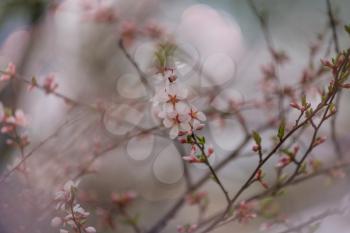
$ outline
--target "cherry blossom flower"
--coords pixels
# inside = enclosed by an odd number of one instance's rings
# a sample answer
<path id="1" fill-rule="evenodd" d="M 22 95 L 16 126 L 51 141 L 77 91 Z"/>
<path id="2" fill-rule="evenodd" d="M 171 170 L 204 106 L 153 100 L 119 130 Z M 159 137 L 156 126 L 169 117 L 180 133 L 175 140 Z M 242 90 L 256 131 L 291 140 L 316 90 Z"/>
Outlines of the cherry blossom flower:
<path id="1" fill-rule="evenodd" d="M 0 81 L 7 81 L 14 77 L 16 74 L 16 67 L 13 63 L 9 63 L 5 71 L 7 73 L 2 74 L 0 77 Z"/>
<path id="2" fill-rule="evenodd" d="M 91 226 L 85 227 L 87 217 L 91 214 L 85 210 L 79 203 L 76 203 L 76 197 L 75 193 L 77 192 L 77 188 L 79 181 L 75 182 L 70 180 L 66 182 L 63 188 L 55 194 L 55 201 L 58 201 L 56 208 L 65 213 L 65 217 L 58 217 L 60 216 L 54 217 L 51 221 L 51 226 L 54 227 L 64 226 L 60 229 L 60 233 L 70 232 L 65 228 L 69 227 L 73 229 L 84 229 L 86 233 L 95 233 L 96 229 Z"/>
<path id="3" fill-rule="evenodd" d="M 188 131 L 191 129 L 189 123 L 190 118 L 186 114 L 182 114 L 174 111 L 166 114 L 165 115 L 165 119 L 164 117 L 163 123 L 166 128 L 171 128 L 169 134 L 170 138 L 172 139 L 176 138 L 179 134 L 180 131 Z"/>
<path id="4" fill-rule="evenodd" d="M 190 123 L 193 130 L 199 130 L 203 128 L 204 126 L 205 125 L 200 122 L 202 121 L 206 121 L 206 117 L 204 113 L 198 110 L 196 107 L 192 106 L 191 107 L 189 113 L 190 119 L 191 117 Z"/>

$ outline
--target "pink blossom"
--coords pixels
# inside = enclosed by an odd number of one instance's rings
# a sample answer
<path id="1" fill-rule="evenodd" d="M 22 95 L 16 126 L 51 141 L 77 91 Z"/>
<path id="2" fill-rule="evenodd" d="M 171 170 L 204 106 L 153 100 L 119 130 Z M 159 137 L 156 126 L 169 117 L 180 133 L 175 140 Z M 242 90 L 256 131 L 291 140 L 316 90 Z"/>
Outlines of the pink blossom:
<path id="1" fill-rule="evenodd" d="M 125 206 L 130 204 L 137 196 L 137 194 L 136 193 L 132 191 L 127 191 L 129 192 L 121 193 L 122 194 L 116 193 L 112 193 L 111 198 L 113 203 L 114 203 L 120 206 Z"/>
<path id="2" fill-rule="evenodd" d="M 205 125 L 201 124 L 201 121 L 205 121 L 206 119 L 206 118 L 205 114 L 197 109 L 196 107 L 192 106 L 190 109 L 189 113 L 188 113 L 191 119 L 190 123 L 193 130 L 199 130 L 203 128 L 204 126 Z"/>
<path id="3" fill-rule="evenodd" d="M 23 111 L 18 109 L 17 111 L 16 109 L 14 116 L 12 116 L 5 118 L 5 122 L 10 124 L 14 124 L 15 125 L 24 127 L 28 125 L 28 121 Z"/>
<path id="4" fill-rule="evenodd" d="M 167 113 L 164 120 L 163 121 L 164 126 L 167 128 L 171 128 L 170 132 L 169 133 L 170 138 L 172 139 L 176 138 L 179 134 L 180 131 L 186 131 L 190 130 L 189 119 L 188 115 L 175 112 L 174 110 L 173 112 Z"/>
<path id="5" fill-rule="evenodd" d="M 0 81 L 7 81 L 14 77 L 16 74 L 16 67 L 13 63 L 9 63 L 5 71 L 7 73 L 2 74 L 0 77 Z"/>
<path id="6" fill-rule="evenodd" d="M 121 27 L 121 36 L 123 45 L 127 47 L 130 47 L 134 41 L 135 38 L 137 33 L 137 28 L 134 22 L 130 21 L 123 21 Z"/>
<path id="7" fill-rule="evenodd" d="M 55 91 L 58 87 L 58 85 L 55 81 L 55 76 L 52 74 L 50 74 L 45 78 L 43 86 L 47 94 L 48 94 Z"/>

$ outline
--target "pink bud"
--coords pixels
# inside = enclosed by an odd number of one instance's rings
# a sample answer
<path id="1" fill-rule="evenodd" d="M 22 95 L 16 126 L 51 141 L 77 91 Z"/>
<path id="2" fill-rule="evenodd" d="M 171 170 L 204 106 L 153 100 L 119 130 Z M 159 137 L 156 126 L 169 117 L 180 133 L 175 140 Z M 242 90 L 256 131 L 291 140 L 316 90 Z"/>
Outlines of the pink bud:
<path id="1" fill-rule="evenodd" d="M 298 103 L 294 102 L 290 103 L 290 105 L 291 107 L 296 109 L 301 110 L 301 108 Z"/>
<path id="2" fill-rule="evenodd" d="M 260 146 L 258 145 L 254 145 L 252 148 L 252 149 L 254 152 L 258 152 L 260 148 Z"/>

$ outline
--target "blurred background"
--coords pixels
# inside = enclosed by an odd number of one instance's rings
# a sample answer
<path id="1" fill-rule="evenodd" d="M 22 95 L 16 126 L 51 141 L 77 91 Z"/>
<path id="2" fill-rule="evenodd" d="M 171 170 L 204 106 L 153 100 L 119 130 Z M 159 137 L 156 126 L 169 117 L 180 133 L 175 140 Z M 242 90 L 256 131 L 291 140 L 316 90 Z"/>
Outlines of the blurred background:
<path id="1" fill-rule="evenodd" d="M 91 159 L 90 146 L 97 141 L 104 145 L 115 142 L 121 142 L 119 146 L 99 158 L 89 169 L 97 174 L 88 174 L 83 177 L 81 186 L 86 195 L 97 201 L 87 202 L 85 206 L 95 215 L 95 207 L 106 205 L 112 191 L 136 190 L 140 197 L 130 211 L 140 214 L 140 224 L 148 228 L 171 207 L 175 200 L 181 196 L 186 187 L 184 175 L 188 171 L 195 181 L 207 171 L 205 167 L 191 165 L 185 167 L 180 156 L 186 152 L 183 148 L 167 138 L 164 132 L 138 137 L 124 138 L 137 126 L 143 128 L 155 127 L 159 122 L 152 116 L 150 97 L 137 72 L 118 46 L 118 40 L 122 35 L 121 21 L 129 21 L 137 25 L 156 22 L 173 35 L 179 47 L 189 55 L 189 60 L 178 60 L 180 79 L 195 91 L 215 85 L 221 88 L 216 97 L 216 109 L 224 108 L 220 95 L 224 93 L 239 101 L 258 98 L 258 83 L 262 76 L 261 66 L 269 63 L 270 57 L 259 22 L 246 0 L 187 1 L 155 0 L 77 0 L 55 1 L 33 0 L 1 0 L 0 5 L 0 67 L 5 67 L 10 61 L 15 63 L 19 74 L 31 78 L 34 74 L 40 82 L 49 73 L 54 73 L 61 93 L 84 103 L 94 103 L 99 100 L 108 106 L 107 114 L 102 117 L 86 108 L 69 108 L 62 100 L 39 91 L 28 92 L 23 85 L 0 83 L 0 100 L 6 106 L 23 109 L 30 119 L 28 130 L 31 143 L 29 150 L 53 133 L 63 122 L 70 122 L 68 126 L 58 132 L 56 137 L 40 149 L 27 161 L 30 177 L 28 182 L 16 173 L 0 186 L 0 233 L 35 232 L 58 232 L 50 227 L 51 211 L 42 211 L 50 202 L 52 196 L 68 178 L 74 177 L 74 171 L 83 163 Z M 256 0 L 256 7 L 268 16 L 268 24 L 274 46 L 285 51 L 291 59 L 279 72 L 283 84 L 295 84 L 300 78 L 309 58 L 309 47 L 328 26 L 326 0 L 303 1 L 299 0 Z M 303 221 L 345 198 L 349 190 L 348 178 L 337 180 L 327 177 L 319 177 L 294 187 L 285 195 L 274 200 L 270 207 L 271 216 L 284 215 L 293 222 Z M 221 161 L 243 140 L 243 130 L 234 118 L 226 118 L 224 128 L 215 120 L 208 121 L 205 133 L 215 149 L 214 163 Z M 254 168 L 256 157 L 243 156 L 228 165 L 219 173 L 228 190 L 237 190 Z M 155 44 L 152 40 L 135 39 L 134 43 L 126 49 L 145 74 L 149 71 Z M 338 122 L 338 132 L 344 154 L 348 157 L 349 132 L 350 127 L 348 102 L 350 95 L 343 93 Z M 326 233 L 333 231 L 340 233 L 349 233 L 349 215 L 326 218 L 315 232 Z M 259 232 L 260 224 L 270 220 L 268 216 L 245 224 L 231 223 L 213 232 Z M 84 8 L 101 4 L 111 8 L 117 19 L 102 23 L 92 20 Z M 214 213 L 224 207 L 225 200 L 214 182 L 209 182 L 200 189 L 208 191 L 210 200 L 209 213 Z M 0 138 L 0 168 L 3 173 L 18 160 L 18 152 L 5 145 L 5 138 Z M 350 0 L 331 0 L 339 25 L 350 23 Z M 185 223 L 196 215 L 198 210 L 194 208 L 184 208 L 169 224 L 163 232 L 176 232 L 176 226 Z M 334 160 L 334 151 L 331 143 L 327 143 L 315 152 L 326 164 Z M 253 129 L 267 119 L 253 112 L 245 114 Z M 341 49 L 347 49 L 350 45 L 349 37 L 340 25 L 338 32 Z M 214 84 L 194 70 L 197 64 L 207 73 L 214 77 Z M 273 161 L 265 170 L 268 181 L 273 181 L 274 176 Z M 242 196 L 247 197 L 261 190 L 260 186 L 256 185 Z M 132 232 L 128 226 L 120 224 L 114 232 Z M 112 122 L 110 115 L 121 117 L 128 122 Z M 198 98 L 195 103 L 204 108 L 202 100 Z M 329 135 L 329 124 L 321 132 Z M 319 58 L 328 51 L 324 45 Z M 246 147 L 242 155 L 249 153 L 251 147 Z M 329 29 L 326 34 L 327 40 L 331 39 Z M 335 55 L 332 47 L 329 55 Z M 106 229 L 97 232 L 113 232 Z M 98 225 L 96 218 L 90 219 Z M 263 136 L 269 137 L 272 131 Z M 141 104 L 129 104 L 136 101 Z M 104 127 L 98 127 L 101 121 Z"/>

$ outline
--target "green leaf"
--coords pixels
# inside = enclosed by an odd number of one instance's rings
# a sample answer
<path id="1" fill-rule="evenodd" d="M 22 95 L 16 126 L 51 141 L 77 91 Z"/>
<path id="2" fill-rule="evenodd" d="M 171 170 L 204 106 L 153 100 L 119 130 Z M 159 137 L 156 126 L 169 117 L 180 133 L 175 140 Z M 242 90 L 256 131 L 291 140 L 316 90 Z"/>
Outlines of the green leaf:
<path id="1" fill-rule="evenodd" d="M 285 132 L 285 120 L 282 120 L 279 127 L 277 136 L 278 136 L 279 139 L 282 140 L 284 136 Z"/>
<path id="2" fill-rule="evenodd" d="M 253 131 L 252 134 L 252 136 L 257 145 L 261 145 L 261 137 L 259 133 L 255 131 Z"/>
<path id="3" fill-rule="evenodd" d="M 350 25 L 345 25 L 344 27 L 346 32 L 349 34 L 350 34 Z"/>
<path id="4" fill-rule="evenodd" d="M 206 142 L 206 140 L 204 136 L 196 136 L 199 144 L 204 145 Z"/>

